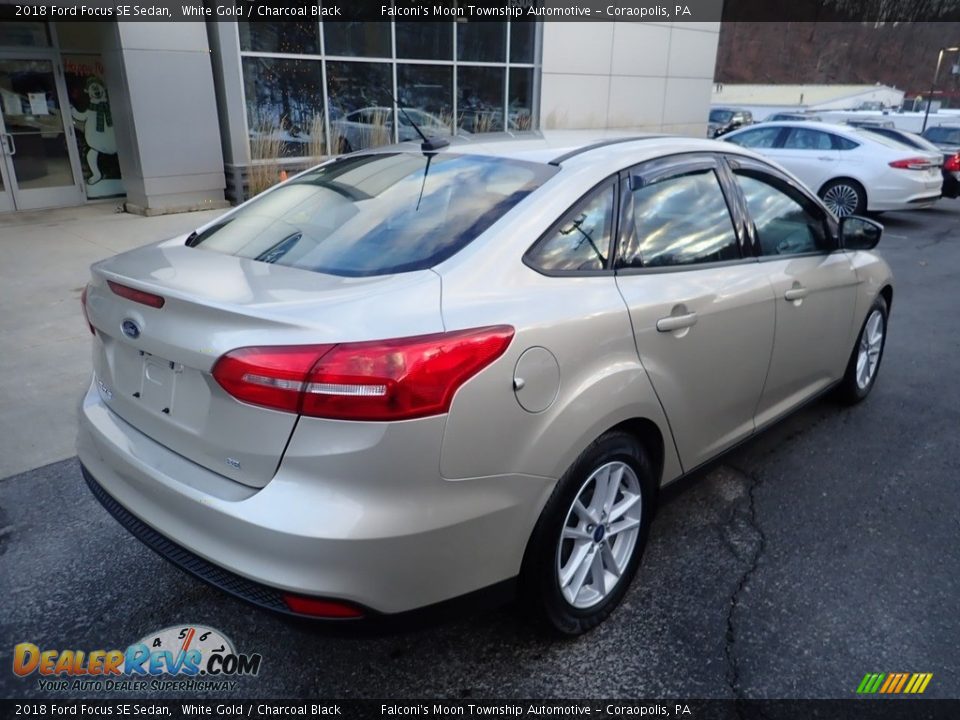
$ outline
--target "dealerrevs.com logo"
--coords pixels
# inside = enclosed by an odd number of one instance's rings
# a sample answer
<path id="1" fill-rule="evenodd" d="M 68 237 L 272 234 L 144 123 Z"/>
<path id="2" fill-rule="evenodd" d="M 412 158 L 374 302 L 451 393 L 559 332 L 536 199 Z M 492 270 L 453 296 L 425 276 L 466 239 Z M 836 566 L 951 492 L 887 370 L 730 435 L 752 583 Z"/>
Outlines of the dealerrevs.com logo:
<path id="1" fill-rule="evenodd" d="M 167 691 L 234 690 L 239 677 L 258 675 L 262 660 L 262 655 L 238 653 L 230 640 L 217 629 L 197 625 L 182 625 L 169 627 L 146 636 L 123 650 L 116 649 L 104 650 L 42 649 L 35 644 L 27 642 L 16 644 L 13 655 L 13 672 L 20 677 L 38 676 L 38 689 L 48 691 Z"/>

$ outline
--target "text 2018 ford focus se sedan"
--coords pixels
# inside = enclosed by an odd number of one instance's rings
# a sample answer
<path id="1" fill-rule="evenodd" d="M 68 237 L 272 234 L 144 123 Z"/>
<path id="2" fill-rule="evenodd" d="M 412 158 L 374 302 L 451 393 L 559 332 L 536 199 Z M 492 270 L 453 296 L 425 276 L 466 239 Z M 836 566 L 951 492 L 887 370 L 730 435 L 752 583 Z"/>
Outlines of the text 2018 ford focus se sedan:
<path id="1" fill-rule="evenodd" d="M 135 250 L 94 265 L 84 304 L 93 337 L 94 377 L 82 404 L 78 449 L 87 483 L 106 508 L 143 542 L 196 575 L 262 606 L 302 616 L 346 618 L 402 613 L 486 588 L 517 587 L 527 606 L 562 633 L 579 633 L 602 621 L 622 599 L 638 566 L 660 487 L 681 477 L 831 386 L 852 402 L 867 396 L 877 378 L 892 299 L 891 271 L 873 251 L 882 228 L 856 216 L 839 221 L 792 176 L 751 152 L 728 143 L 664 137 L 597 140 L 570 135 L 400 146 L 341 157 L 283 183 L 192 234 Z"/>

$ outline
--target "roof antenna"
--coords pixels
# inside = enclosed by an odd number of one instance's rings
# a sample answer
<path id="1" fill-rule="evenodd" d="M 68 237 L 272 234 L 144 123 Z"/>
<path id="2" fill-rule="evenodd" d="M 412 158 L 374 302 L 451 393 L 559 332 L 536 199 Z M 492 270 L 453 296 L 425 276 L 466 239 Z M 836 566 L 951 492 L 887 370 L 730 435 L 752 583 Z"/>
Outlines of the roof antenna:
<path id="1" fill-rule="evenodd" d="M 396 98 L 392 98 L 400 111 L 409 123 L 423 140 L 420 150 L 426 155 L 435 154 L 440 150 L 450 145 L 449 139 L 437 137 L 428 138 L 410 117 L 407 113 L 404 107 Z"/>

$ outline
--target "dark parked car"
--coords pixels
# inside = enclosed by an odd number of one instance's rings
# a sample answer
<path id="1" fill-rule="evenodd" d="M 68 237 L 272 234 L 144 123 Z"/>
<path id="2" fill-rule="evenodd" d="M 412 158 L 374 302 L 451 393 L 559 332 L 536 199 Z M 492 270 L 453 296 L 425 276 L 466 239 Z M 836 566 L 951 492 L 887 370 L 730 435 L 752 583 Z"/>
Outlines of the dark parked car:
<path id="1" fill-rule="evenodd" d="M 943 125 L 929 128 L 923 133 L 922 138 L 935 146 L 943 153 L 944 159 L 943 171 L 944 175 L 944 186 L 943 193 L 945 197 L 955 198 L 960 196 L 960 125 Z"/>
<path id="2" fill-rule="evenodd" d="M 753 123 L 752 114 L 748 111 L 730 108 L 714 108 L 710 110 L 707 134 L 709 138 L 715 138 L 739 128 Z"/>

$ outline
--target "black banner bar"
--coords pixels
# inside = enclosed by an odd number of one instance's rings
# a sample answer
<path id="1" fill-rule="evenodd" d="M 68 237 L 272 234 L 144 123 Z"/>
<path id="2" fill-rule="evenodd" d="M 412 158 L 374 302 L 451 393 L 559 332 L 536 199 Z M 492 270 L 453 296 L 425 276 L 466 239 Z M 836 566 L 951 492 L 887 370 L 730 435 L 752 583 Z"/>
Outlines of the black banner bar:
<path id="1" fill-rule="evenodd" d="M 664 720 L 954 720 L 960 716 L 960 700 L 915 699 L 784 700 L 428 700 L 218 700 L 0 700 L 0 718 L 104 717 L 177 718 L 215 717 L 222 718 L 451 718 L 640 718 Z"/>
<path id="2" fill-rule="evenodd" d="M 960 21 L 960 0 L 792 0 L 788 3 L 767 0 L 138 0 L 0 0 L 0 15 L 4 20 L 27 21 L 231 21 L 262 22 L 323 20 L 334 21 L 448 20 L 474 22 L 498 22 L 506 20 L 551 21 L 718 22 L 780 22 L 789 21 L 834 22 L 850 21 L 875 23 L 929 21 Z"/>

